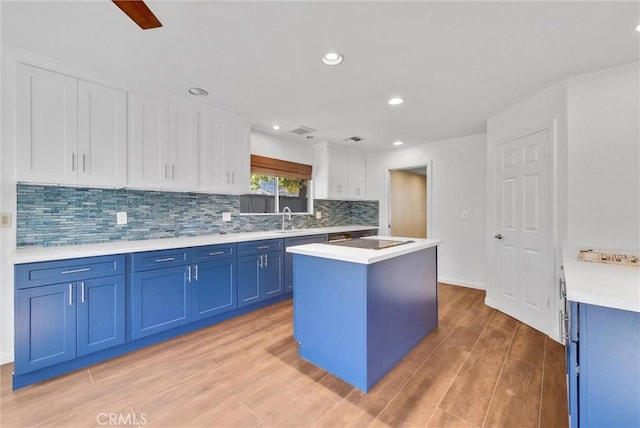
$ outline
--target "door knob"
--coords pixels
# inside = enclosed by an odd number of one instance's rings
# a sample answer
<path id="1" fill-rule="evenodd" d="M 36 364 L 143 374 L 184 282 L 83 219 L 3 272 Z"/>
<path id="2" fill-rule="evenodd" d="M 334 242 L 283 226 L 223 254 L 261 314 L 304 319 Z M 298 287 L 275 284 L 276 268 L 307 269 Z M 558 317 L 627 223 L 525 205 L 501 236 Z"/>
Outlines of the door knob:
<path id="1" fill-rule="evenodd" d="M 494 238 L 502 240 L 500 239 L 503 239 L 503 236 L 502 235 L 498 233 L 499 234 L 494 235 Z"/>

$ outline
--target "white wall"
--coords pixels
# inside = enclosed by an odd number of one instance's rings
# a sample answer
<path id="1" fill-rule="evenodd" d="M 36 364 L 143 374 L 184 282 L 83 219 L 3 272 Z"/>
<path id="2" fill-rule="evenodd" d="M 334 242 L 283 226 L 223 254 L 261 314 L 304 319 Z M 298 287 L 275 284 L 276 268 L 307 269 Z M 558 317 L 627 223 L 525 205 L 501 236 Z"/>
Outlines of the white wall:
<path id="1" fill-rule="evenodd" d="M 568 243 L 604 248 L 640 250 L 640 76 L 639 63 L 636 62 L 569 79 L 568 92 L 569 177 L 568 182 Z"/>
<path id="2" fill-rule="evenodd" d="M 313 160 L 313 152 L 311 144 L 304 142 L 299 142 L 288 140 L 257 131 L 251 131 L 251 137 L 250 152 L 252 154 L 294 162 L 308 164 L 312 164 Z"/>
<path id="3" fill-rule="evenodd" d="M 15 66 L 8 61 L 3 52 L 1 64 L 1 81 L 0 97 L 1 101 L 0 124 L 1 133 L 0 152 L 0 212 L 12 214 L 11 228 L 0 228 L 0 365 L 13 360 L 13 267 L 9 262 L 12 253 L 16 246 L 16 194 L 15 171 Z"/>
<path id="4" fill-rule="evenodd" d="M 438 261 L 439 281 L 477 288 L 485 288 L 485 270 L 484 247 L 485 225 L 485 178 L 486 172 L 485 149 L 485 135 L 481 134 L 369 154 L 366 160 L 367 175 L 366 192 L 367 199 L 380 201 L 380 232 L 388 231 L 388 205 L 387 196 L 388 170 L 414 166 L 431 164 L 432 168 L 431 182 L 428 186 L 431 196 L 431 221 L 427 237 L 441 239 L 445 242 L 439 247 Z M 459 213 L 463 210 L 468 211 L 468 220 L 462 220 Z"/>

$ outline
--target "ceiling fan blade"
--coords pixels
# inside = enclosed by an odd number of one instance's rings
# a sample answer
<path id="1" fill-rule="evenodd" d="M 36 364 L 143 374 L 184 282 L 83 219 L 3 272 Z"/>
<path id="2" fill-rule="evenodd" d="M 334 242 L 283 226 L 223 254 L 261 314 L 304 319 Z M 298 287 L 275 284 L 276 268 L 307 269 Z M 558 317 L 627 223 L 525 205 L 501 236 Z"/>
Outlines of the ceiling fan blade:
<path id="1" fill-rule="evenodd" d="M 142 0 L 112 0 L 115 4 L 139 26 L 144 30 L 161 27 L 163 26 L 158 19 Z"/>

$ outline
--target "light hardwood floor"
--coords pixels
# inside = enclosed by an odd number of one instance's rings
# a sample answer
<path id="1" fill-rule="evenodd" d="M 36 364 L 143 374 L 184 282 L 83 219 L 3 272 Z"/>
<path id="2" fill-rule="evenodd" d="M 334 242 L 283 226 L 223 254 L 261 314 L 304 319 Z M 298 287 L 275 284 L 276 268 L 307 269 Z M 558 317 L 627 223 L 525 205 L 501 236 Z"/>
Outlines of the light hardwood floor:
<path id="1" fill-rule="evenodd" d="M 564 348 L 544 335 L 485 305 L 483 291 L 439 284 L 439 327 L 419 344 L 366 395 L 334 376 L 298 358 L 296 344 L 292 337 L 292 304 L 287 301 L 62 377 L 16 391 L 11 391 L 11 363 L 1 366 L 0 427 L 52 426 L 57 427 L 129 425 L 179 427 L 195 426 L 210 427 L 350 427 L 568 427 L 564 367 Z"/>

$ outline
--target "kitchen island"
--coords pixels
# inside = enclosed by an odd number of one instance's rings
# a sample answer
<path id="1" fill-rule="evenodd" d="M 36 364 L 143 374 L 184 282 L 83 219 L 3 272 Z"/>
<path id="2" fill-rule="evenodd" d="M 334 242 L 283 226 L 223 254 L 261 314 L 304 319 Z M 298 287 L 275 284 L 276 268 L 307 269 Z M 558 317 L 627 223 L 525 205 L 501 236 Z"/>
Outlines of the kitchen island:
<path id="1" fill-rule="evenodd" d="M 369 391 L 377 382 L 438 324 L 437 299 L 437 247 L 442 241 L 431 239 L 384 237 L 369 237 L 358 240 L 321 244 L 310 244 L 288 248 L 287 251 L 294 254 L 294 335 L 299 344 L 299 355 L 365 392 Z"/>

